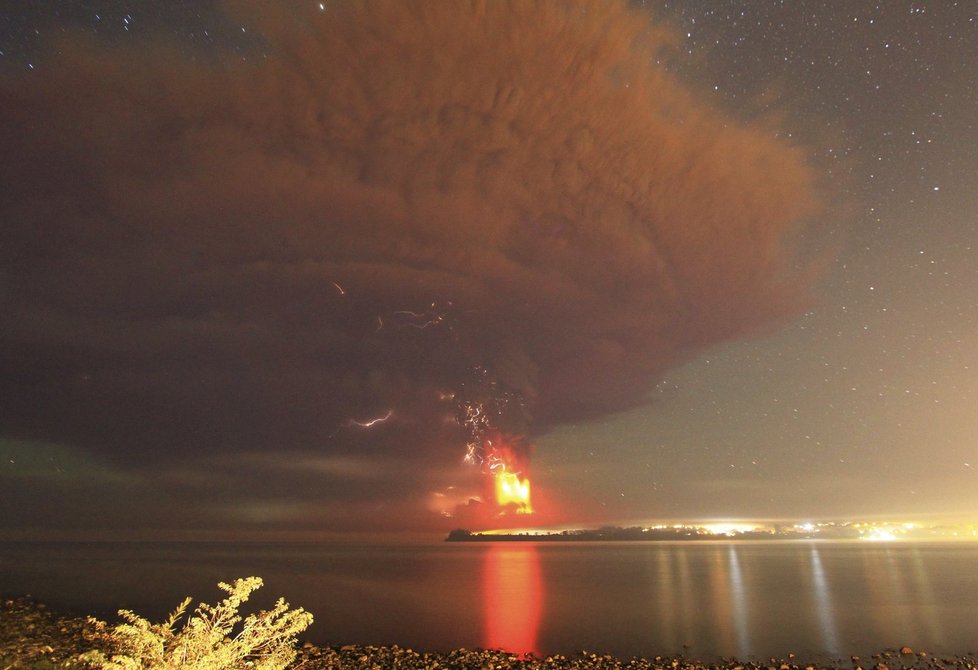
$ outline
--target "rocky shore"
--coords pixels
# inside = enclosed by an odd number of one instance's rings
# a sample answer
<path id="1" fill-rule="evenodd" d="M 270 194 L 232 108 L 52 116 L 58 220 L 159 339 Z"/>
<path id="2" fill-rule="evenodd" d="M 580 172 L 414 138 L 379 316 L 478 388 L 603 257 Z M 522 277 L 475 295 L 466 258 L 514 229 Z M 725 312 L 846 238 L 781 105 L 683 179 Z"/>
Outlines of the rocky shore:
<path id="1" fill-rule="evenodd" d="M 93 648 L 98 643 L 92 639 L 94 632 L 90 623 L 83 617 L 67 617 L 50 611 L 44 604 L 23 598 L 13 599 L 0 599 L 0 670 L 19 670 L 26 667 L 35 670 L 45 670 L 49 668 L 80 667 L 79 663 L 73 663 L 72 658 Z"/>
<path id="2" fill-rule="evenodd" d="M 935 656 L 925 653 L 901 653 L 896 650 L 884 651 L 866 659 L 855 657 L 831 662 L 805 663 L 790 655 L 786 658 L 745 661 L 731 659 L 703 662 L 683 657 L 669 656 L 623 659 L 609 655 L 585 652 L 570 656 L 558 655 L 524 658 L 501 651 L 460 649 L 445 653 L 427 653 L 396 647 L 363 647 L 350 645 L 337 648 L 317 648 L 310 645 L 304 647 L 296 668 L 312 669 L 329 668 L 356 670 L 379 670 L 391 668 L 438 670 L 589 670 L 593 669 L 652 670 L 906 670 L 914 669 L 947 670 L 976 670 L 978 658 L 971 654 L 960 656 Z"/>
<path id="3" fill-rule="evenodd" d="M 397 646 L 362 646 L 320 647 L 305 642 L 293 667 L 297 670 L 507 670 L 588 670 L 592 669 L 659 670 L 978 670 L 978 657 L 970 653 L 962 655 L 934 655 L 906 648 L 886 650 L 867 658 L 853 657 L 831 661 L 805 662 L 790 654 L 784 658 L 744 661 L 730 659 L 702 662 L 680 656 L 623 659 L 603 654 L 584 652 L 574 655 L 556 655 L 525 658 L 498 650 L 460 649 L 445 653 L 423 652 Z M 20 598 L 0 600 L 0 670 L 52 670 L 56 668 L 84 668 L 86 664 L 78 659 L 79 655 L 102 644 L 91 625 L 84 617 L 66 617 L 50 611 L 44 604 Z"/>

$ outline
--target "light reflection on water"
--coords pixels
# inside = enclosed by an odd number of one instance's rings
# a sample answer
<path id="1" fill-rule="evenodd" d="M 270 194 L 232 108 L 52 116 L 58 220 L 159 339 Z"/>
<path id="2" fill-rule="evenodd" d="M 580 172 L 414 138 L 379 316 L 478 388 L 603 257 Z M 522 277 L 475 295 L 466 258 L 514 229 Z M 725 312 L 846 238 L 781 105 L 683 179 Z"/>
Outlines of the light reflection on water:
<path id="1" fill-rule="evenodd" d="M 731 617 L 735 630 L 738 649 L 752 649 L 748 626 L 749 615 L 745 590 L 745 586 L 738 557 L 738 550 L 736 545 L 728 545 L 728 571 L 730 575 L 731 589 L 730 593 L 731 603 Z"/>
<path id="2" fill-rule="evenodd" d="M 913 643 L 926 648 L 971 651 L 953 646 L 971 642 L 978 627 L 955 618 L 953 602 L 946 607 L 932 585 L 931 571 L 940 570 L 947 557 L 938 547 L 923 545 L 875 546 L 810 542 L 784 545 L 746 543 L 587 546 L 534 544 L 497 545 L 485 548 L 483 581 L 486 633 L 484 645 L 516 651 L 566 650 L 568 631 L 588 642 L 595 637 L 571 620 L 602 621 L 591 610 L 603 609 L 593 604 L 603 591 L 631 616 L 634 626 L 624 628 L 631 637 L 618 651 L 641 645 L 640 653 L 697 653 L 704 655 L 764 656 L 795 651 L 818 656 L 839 657 Z M 645 578 L 630 587 L 604 570 L 620 568 L 635 560 L 645 562 Z M 565 596 L 549 612 L 541 606 L 545 590 L 582 593 L 571 609 Z M 978 567 L 976 548 L 946 547 L 965 569 Z M 574 582 L 568 581 L 565 559 L 581 568 Z M 957 574 L 976 596 L 978 589 L 966 572 Z M 619 645 L 623 628 L 608 633 L 609 644 Z M 956 629 L 949 647 L 947 628 Z M 601 557 L 616 556 L 610 564 Z"/>
<path id="3" fill-rule="evenodd" d="M 329 644 L 395 644 L 435 650 L 487 646 L 522 652 L 571 654 L 583 649 L 625 656 L 685 653 L 698 658 L 728 656 L 764 658 L 793 652 L 803 657 L 842 657 L 906 645 L 942 654 L 978 651 L 978 620 L 973 613 L 978 597 L 978 544 L 892 544 L 829 542 L 598 543 L 524 543 L 441 543 L 436 545 L 366 546 L 183 544 L 7 544 L 0 547 L 0 595 L 29 593 L 53 605 L 106 616 L 123 606 L 159 620 L 186 594 L 213 603 L 216 581 L 254 574 L 264 577 L 268 601 L 279 595 L 314 612 L 316 620 L 308 635 L 315 642 Z"/>
<path id="4" fill-rule="evenodd" d="M 928 573 L 927 567 L 918 550 L 911 554 L 911 563 L 910 567 L 916 592 L 920 594 L 920 604 L 915 608 L 919 619 L 928 638 L 933 639 L 938 647 L 944 647 L 945 643 L 937 609 L 935 605 L 935 596 Z"/>
<path id="5" fill-rule="evenodd" d="M 543 585 L 536 546 L 525 543 L 496 543 L 487 547 L 483 559 L 483 602 L 485 621 L 484 647 L 503 649 L 519 654 L 540 654 L 537 637 L 541 616 Z"/>
<path id="6" fill-rule="evenodd" d="M 839 645 L 830 587 L 827 580 L 822 563 L 818 546 L 813 544 L 810 550 L 810 557 L 812 586 L 822 643 L 822 647 L 829 655 L 838 656 L 845 654 Z"/>

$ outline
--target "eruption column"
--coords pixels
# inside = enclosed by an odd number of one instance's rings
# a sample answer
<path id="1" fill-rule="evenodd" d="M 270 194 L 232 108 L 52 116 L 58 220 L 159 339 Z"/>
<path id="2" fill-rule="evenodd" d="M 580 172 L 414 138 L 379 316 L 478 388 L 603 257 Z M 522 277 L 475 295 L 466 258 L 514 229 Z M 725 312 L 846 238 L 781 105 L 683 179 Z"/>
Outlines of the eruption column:
<path id="1" fill-rule="evenodd" d="M 500 510 L 500 516 L 513 511 L 518 514 L 533 514 L 530 496 L 530 481 L 525 469 L 526 453 L 522 459 L 513 444 L 519 445 L 519 441 L 507 440 L 497 433 L 490 439 L 485 441 L 487 449 L 484 464 L 485 471 L 491 475 L 495 500 Z"/>

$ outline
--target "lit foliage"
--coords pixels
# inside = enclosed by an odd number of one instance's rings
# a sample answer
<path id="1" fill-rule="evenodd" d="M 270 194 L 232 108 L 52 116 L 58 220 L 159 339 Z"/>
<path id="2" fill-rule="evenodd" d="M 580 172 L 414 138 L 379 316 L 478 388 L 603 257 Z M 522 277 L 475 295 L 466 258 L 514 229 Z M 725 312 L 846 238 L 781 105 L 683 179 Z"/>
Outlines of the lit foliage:
<path id="1" fill-rule="evenodd" d="M 293 662 L 296 655 L 296 635 L 312 624 L 313 616 L 301 608 L 290 611 L 288 604 L 281 597 L 271 610 L 252 614 L 243 619 L 236 610 L 263 582 L 258 576 L 235 580 L 231 585 L 221 582 L 218 586 L 228 593 L 228 597 L 215 606 L 201 603 L 181 629 L 175 631 L 174 626 L 186 611 L 191 601 L 189 597 L 182 602 L 164 623 L 154 624 L 128 610 L 118 612 L 124 622 L 107 631 L 105 622 L 94 621 L 95 625 L 106 638 L 112 651 L 110 658 L 99 652 L 89 652 L 84 660 L 97 667 L 107 670 L 117 670 L 185 668 L 189 670 L 219 670 L 245 668 L 252 670 L 281 670 Z M 240 622 L 240 630 L 233 632 Z"/>

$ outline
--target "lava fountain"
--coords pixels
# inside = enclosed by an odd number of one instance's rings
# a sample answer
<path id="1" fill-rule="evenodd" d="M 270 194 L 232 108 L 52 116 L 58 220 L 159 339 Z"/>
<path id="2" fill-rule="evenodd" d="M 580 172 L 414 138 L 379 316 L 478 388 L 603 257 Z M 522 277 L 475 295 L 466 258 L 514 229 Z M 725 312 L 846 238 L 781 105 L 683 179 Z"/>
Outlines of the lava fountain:
<path id="1" fill-rule="evenodd" d="M 507 446 L 493 445 L 488 451 L 486 461 L 486 467 L 492 479 L 496 503 L 504 514 L 510 511 L 514 511 L 518 514 L 532 514 L 533 510 L 530 496 L 530 481 L 524 469 L 518 465 L 518 459 L 513 449 Z"/>
<path id="2" fill-rule="evenodd" d="M 502 470 L 495 473 L 494 477 L 496 502 L 501 507 L 505 508 L 515 503 L 517 514 L 529 514 L 533 512 L 530 500 L 530 483 L 528 478 L 521 478 L 518 473 Z"/>

